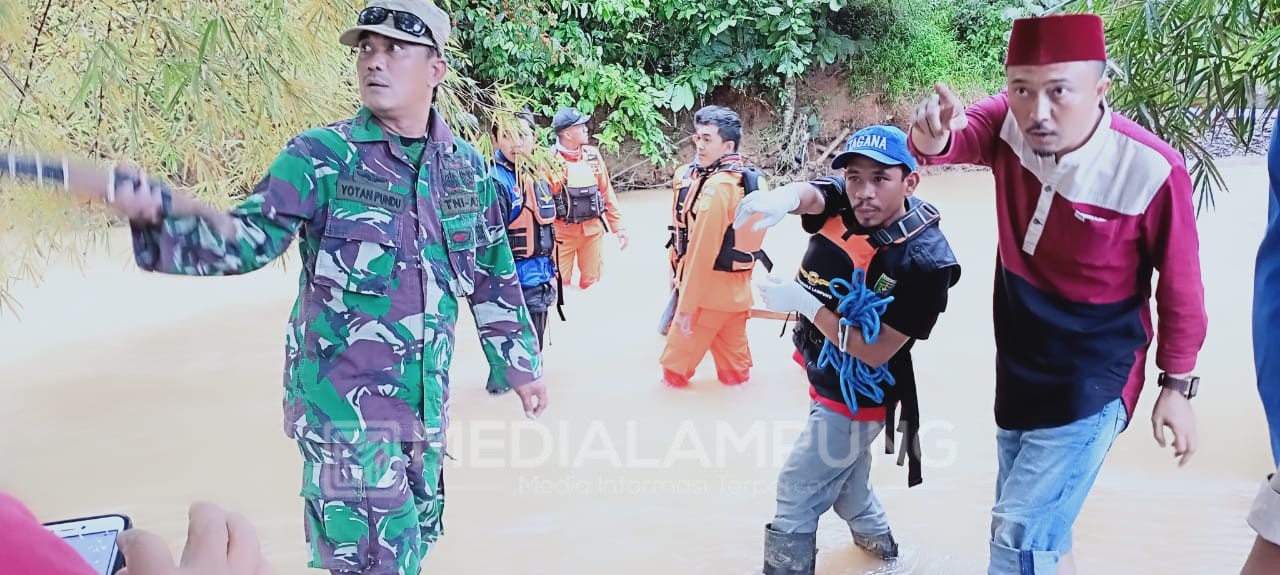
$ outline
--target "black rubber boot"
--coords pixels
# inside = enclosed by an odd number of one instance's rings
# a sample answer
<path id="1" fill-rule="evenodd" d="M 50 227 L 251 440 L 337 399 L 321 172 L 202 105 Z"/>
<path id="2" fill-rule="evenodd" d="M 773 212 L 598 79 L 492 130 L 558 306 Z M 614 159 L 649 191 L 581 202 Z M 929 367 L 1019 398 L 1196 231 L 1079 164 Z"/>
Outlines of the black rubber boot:
<path id="1" fill-rule="evenodd" d="M 784 533 L 773 530 L 770 524 L 766 524 L 763 575 L 813 575 L 815 571 L 816 557 L 816 533 Z"/>
<path id="2" fill-rule="evenodd" d="M 892 560 L 898 558 L 898 546 L 890 532 L 874 535 L 865 535 L 853 532 L 853 538 L 856 545 L 866 551 L 886 561 Z"/>

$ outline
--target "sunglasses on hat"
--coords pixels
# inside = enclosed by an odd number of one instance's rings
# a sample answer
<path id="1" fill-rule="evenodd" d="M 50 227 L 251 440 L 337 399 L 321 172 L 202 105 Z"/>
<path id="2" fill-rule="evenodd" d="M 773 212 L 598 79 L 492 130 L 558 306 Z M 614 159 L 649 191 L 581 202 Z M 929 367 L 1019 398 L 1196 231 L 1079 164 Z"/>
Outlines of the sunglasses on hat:
<path id="1" fill-rule="evenodd" d="M 399 31 L 418 37 L 424 37 L 428 39 L 434 44 L 438 44 L 423 20 L 416 15 L 411 13 L 377 6 L 373 6 L 363 9 L 358 15 L 358 25 L 364 26 L 373 25 L 379 25 L 386 21 L 388 17 L 392 17 L 394 26 Z"/>

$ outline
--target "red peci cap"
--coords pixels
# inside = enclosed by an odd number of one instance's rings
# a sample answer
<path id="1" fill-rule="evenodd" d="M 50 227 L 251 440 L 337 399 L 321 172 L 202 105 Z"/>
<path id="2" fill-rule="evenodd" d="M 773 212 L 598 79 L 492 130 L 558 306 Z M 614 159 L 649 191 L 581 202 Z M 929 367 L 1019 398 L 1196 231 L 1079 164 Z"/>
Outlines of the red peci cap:
<path id="1" fill-rule="evenodd" d="M 1103 20 L 1096 14 L 1067 14 L 1018 19 L 1014 21 L 1005 62 L 1005 66 L 1032 65 L 1043 65 L 1075 61 L 1105 61 L 1107 57 Z"/>

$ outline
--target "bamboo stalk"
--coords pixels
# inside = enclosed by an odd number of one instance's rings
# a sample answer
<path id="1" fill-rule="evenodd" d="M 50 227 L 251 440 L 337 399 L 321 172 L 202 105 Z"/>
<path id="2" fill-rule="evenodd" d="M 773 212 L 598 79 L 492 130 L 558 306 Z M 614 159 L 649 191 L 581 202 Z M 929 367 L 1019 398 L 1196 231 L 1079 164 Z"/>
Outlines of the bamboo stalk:
<path id="1" fill-rule="evenodd" d="M 757 319 L 767 319 L 785 321 L 791 317 L 791 313 L 783 313 L 765 309 L 753 308 L 750 312 L 750 318 Z"/>
<path id="2" fill-rule="evenodd" d="M 0 71 L 10 82 L 19 93 L 23 99 L 29 98 L 27 93 L 8 68 L 3 62 L 0 62 Z"/>

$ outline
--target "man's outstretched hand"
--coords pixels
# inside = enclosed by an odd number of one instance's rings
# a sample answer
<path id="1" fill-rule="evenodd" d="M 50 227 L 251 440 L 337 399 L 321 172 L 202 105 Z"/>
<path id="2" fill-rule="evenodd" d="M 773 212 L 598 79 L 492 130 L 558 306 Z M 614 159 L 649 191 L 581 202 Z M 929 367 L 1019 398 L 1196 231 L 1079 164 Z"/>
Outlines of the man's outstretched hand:
<path id="1" fill-rule="evenodd" d="M 112 209 L 130 221 L 155 225 L 161 221 L 163 200 L 159 182 L 149 178 L 145 171 L 135 170 L 130 173 L 133 177 L 116 186 L 113 200 L 109 203 Z M 177 190 L 170 190 L 171 215 L 200 217 L 225 239 L 229 241 L 234 238 L 236 233 L 235 224 L 230 216 L 211 207 L 197 201 L 186 194 Z"/>
<path id="2" fill-rule="evenodd" d="M 764 191 L 758 191 L 744 196 L 739 202 L 735 212 L 734 229 L 740 229 L 752 222 L 752 231 L 760 231 L 778 224 L 790 213 L 801 205 L 801 198 L 796 187 L 789 185 Z"/>
<path id="3" fill-rule="evenodd" d="M 128 530 L 118 538 L 127 566 L 117 575 L 266 575 L 272 572 L 261 552 L 259 540 L 253 527 L 245 517 L 235 512 L 229 512 L 212 503 L 195 503 L 190 507 L 188 535 L 179 565 L 175 565 L 168 546 L 164 540 L 152 533 L 137 529 Z"/>

